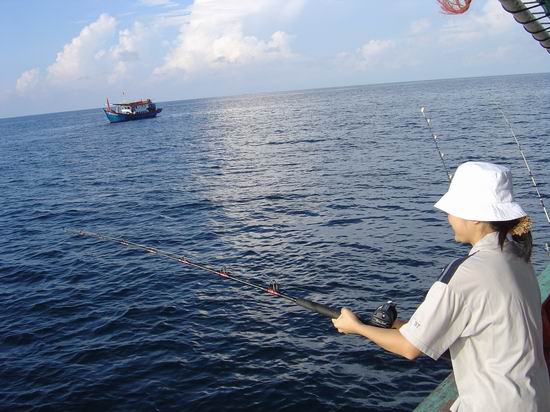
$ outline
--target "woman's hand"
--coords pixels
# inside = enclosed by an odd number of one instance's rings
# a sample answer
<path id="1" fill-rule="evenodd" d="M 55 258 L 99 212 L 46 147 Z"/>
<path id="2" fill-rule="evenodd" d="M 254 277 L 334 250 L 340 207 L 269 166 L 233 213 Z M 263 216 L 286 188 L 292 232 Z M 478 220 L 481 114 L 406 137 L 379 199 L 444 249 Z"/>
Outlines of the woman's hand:
<path id="1" fill-rule="evenodd" d="M 366 338 L 387 350 L 411 360 L 415 359 L 423 353 L 413 345 L 395 328 L 383 328 L 364 324 L 348 309 L 342 307 L 340 316 L 336 319 L 331 320 L 340 333 L 351 333 L 358 334 Z M 396 321 L 393 326 L 395 327 L 403 321 Z"/>
<path id="2" fill-rule="evenodd" d="M 336 319 L 331 319 L 336 329 L 341 333 L 349 334 L 350 333 L 359 333 L 358 331 L 361 325 L 363 325 L 353 313 L 353 312 L 346 308 L 341 308 L 341 315 Z"/>

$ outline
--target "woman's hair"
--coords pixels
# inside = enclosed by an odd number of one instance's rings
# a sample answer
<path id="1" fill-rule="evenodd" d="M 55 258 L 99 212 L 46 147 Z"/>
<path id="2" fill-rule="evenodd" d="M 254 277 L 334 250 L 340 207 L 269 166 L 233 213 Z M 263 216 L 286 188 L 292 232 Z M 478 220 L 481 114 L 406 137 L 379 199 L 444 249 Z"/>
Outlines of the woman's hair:
<path id="1" fill-rule="evenodd" d="M 532 247 L 532 236 L 530 230 L 524 231 L 521 235 L 509 233 L 518 225 L 523 218 L 513 219 L 515 220 L 505 221 L 489 222 L 492 228 L 498 232 L 498 240 L 499 246 L 503 249 L 504 242 L 508 234 L 511 234 L 513 240 L 519 244 L 521 248 L 521 255 L 525 261 L 529 262 L 531 257 Z"/>

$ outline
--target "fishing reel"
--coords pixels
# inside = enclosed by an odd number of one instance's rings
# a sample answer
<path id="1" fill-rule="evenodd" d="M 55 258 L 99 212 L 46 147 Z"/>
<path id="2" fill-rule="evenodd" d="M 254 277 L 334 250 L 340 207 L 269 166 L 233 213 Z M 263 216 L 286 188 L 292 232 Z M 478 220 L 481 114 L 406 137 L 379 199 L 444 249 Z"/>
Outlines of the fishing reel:
<path id="1" fill-rule="evenodd" d="M 370 319 L 369 322 L 371 325 L 383 328 L 392 328 L 393 324 L 397 318 L 397 313 L 396 304 L 390 301 L 381 305 L 375 310 Z"/>

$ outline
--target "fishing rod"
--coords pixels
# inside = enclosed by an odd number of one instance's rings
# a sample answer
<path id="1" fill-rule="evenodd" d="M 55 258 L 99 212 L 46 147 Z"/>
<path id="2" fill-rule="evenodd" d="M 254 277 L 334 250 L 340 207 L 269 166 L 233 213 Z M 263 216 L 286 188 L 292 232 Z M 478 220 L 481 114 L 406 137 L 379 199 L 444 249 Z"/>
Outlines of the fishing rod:
<path id="1" fill-rule="evenodd" d="M 426 122 L 431 134 L 437 150 L 441 161 L 450 183 L 452 179 L 452 174 L 449 170 L 445 161 L 445 154 L 441 150 L 438 141 L 439 137 L 434 131 L 432 125 L 432 120 L 427 116 L 426 109 L 423 105 L 420 110 Z"/>
<path id="2" fill-rule="evenodd" d="M 545 205 L 543 198 L 540 192 L 534 175 L 521 146 L 519 141 L 513 128 L 508 118 L 502 109 L 500 105 L 497 100 L 493 98 L 495 104 L 497 109 L 504 120 L 515 142 L 520 153 L 526 168 L 529 176 L 531 180 L 531 184 L 535 191 L 546 218 L 547 221 L 550 225 L 550 217 Z M 545 242 L 545 247 L 546 251 L 550 254 L 550 247 L 548 243 L 549 242 Z"/>
<path id="3" fill-rule="evenodd" d="M 268 287 L 250 281 L 231 273 L 224 267 L 218 270 L 210 266 L 192 261 L 186 257 L 178 255 L 159 249 L 140 244 L 124 239 L 86 231 L 82 230 L 65 230 L 69 233 L 83 237 L 92 237 L 101 241 L 111 241 L 127 247 L 142 250 L 148 253 L 160 256 L 219 276 L 225 279 L 234 281 L 252 288 L 289 301 L 304 308 L 332 319 L 337 319 L 340 315 L 340 311 L 310 300 L 294 296 L 281 292 L 278 284 L 273 280 Z M 365 324 L 384 328 L 390 328 L 397 317 L 397 311 L 394 303 L 390 301 L 379 306 L 368 321 L 359 320 Z"/>

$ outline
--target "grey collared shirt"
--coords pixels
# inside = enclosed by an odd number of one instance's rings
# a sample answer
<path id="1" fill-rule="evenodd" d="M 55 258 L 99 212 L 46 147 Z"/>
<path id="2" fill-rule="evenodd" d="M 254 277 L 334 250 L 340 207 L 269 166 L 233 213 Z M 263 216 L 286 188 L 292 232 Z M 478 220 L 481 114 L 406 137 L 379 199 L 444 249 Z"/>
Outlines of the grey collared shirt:
<path id="1" fill-rule="evenodd" d="M 497 233 L 490 233 L 477 242 L 471 250 L 468 258 L 459 264 L 450 277 L 448 272 L 432 285 L 425 299 L 408 322 L 400 328 L 401 334 L 411 343 L 425 354 L 436 359 L 449 348 L 459 397 L 451 411 L 530 411 L 537 412 L 550 411 L 550 383 L 543 350 L 540 289 L 531 264 L 518 255 L 516 243 L 506 241 L 502 252 L 499 247 Z"/>

